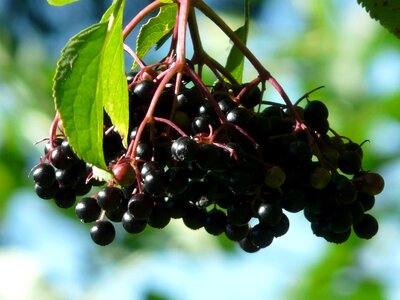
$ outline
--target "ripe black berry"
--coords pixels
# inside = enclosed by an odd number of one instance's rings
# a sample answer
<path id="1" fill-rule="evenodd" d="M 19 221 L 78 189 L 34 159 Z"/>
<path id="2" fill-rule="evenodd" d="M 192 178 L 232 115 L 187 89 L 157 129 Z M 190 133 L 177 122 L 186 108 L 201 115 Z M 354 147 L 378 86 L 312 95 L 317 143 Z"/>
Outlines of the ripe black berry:
<path id="1" fill-rule="evenodd" d="M 252 243 L 250 239 L 247 237 L 246 237 L 241 240 L 240 239 L 239 245 L 243 251 L 244 250 L 245 252 L 252 253 L 256 252 L 261 249 L 259 247 Z"/>
<path id="2" fill-rule="evenodd" d="M 110 186 L 106 187 L 105 187 L 99 191 L 96 198 L 98 203 L 101 208 L 107 211 L 109 211 L 116 210 L 121 204 L 124 197 L 122 190 L 116 187 Z"/>
<path id="3" fill-rule="evenodd" d="M 199 208 L 194 205 L 188 205 L 190 206 L 186 207 L 185 214 L 182 219 L 183 219 L 184 224 L 189 228 L 194 230 L 199 229 L 204 226 L 205 223 L 207 219 L 207 212 L 205 209 Z"/>
<path id="4" fill-rule="evenodd" d="M 54 197 L 59 189 L 58 185 L 55 181 L 55 183 L 49 187 L 46 188 L 41 186 L 37 184 L 35 184 L 35 191 L 38 196 L 42 199 L 48 200 L 54 198 Z"/>
<path id="5" fill-rule="evenodd" d="M 153 81 L 151 80 L 143 80 L 134 86 L 132 93 L 132 97 L 133 96 L 130 100 L 132 101 L 134 105 L 141 104 L 149 104 L 152 98 L 156 87 Z"/>
<path id="6" fill-rule="evenodd" d="M 258 86 L 252 85 L 252 86 L 248 88 L 242 96 L 241 96 L 239 100 L 240 104 L 247 108 L 251 109 L 260 103 L 262 99 L 262 93 Z M 246 84 L 242 85 L 245 86 Z"/>
<path id="7" fill-rule="evenodd" d="M 99 217 L 101 212 L 101 208 L 98 204 L 96 199 L 91 197 L 85 197 L 80 200 L 77 204 L 75 208 L 75 212 L 77 216 L 81 221 L 81 222 L 88 223 L 96 221 Z"/>
<path id="8" fill-rule="evenodd" d="M 57 206 L 61 208 L 68 208 L 72 207 L 75 203 L 76 197 L 76 193 L 74 189 L 70 188 L 59 188 L 54 197 L 54 200 Z"/>
<path id="9" fill-rule="evenodd" d="M 353 229 L 357 236 L 364 239 L 371 239 L 378 231 L 378 224 L 377 220 L 371 215 L 369 214 L 364 214 L 363 218 L 360 221 L 353 225 Z"/>
<path id="10" fill-rule="evenodd" d="M 178 161 L 188 162 L 193 161 L 196 157 L 196 156 L 198 149 L 198 144 L 194 140 L 189 137 L 188 137 L 182 136 L 184 137 L 180 137 L 172 143 L 171 149 L 171 153 L 173 158 Z"/>
<path id="11" fill-rule="evenodd" d="M 157 202 L 153 208 L 151 213 L 147 221 L 148 223 L 151 227 L 161 229 L 168 225 L 171 219 L 171 217 L 169 209 L 164 202 Z"/>
<path id="12" fill-rule="evenodd" d="M 227 219 L 226 214 L 221 210 L 217 209 L 213 209 L 207 213 L 207 218 L 204 227 L 207 232 L 213 235 L 218 235 L 224 232 L 226 227 Z"/>
<path id="13" fill-rule="evenodd" d="M 122 225 L 125 230 L 129 233 L 136 234 L 141 232 L 146 228 L 147 224 L 146 220 L 139 220 L 135 218 L 128 212 L 127 212 L 123 215 L 122 220 Z"/>
<path id="14" fill-rule="evenodd" d="M 74 161 L 74 160 L 69 158 L 66 153 L 62 150 L 61 146 L 57 146 L 51 153 L 51 157 L 50 160 L 54 167 L 58 168 L 59 169 L 66 169 L 72 165 Z"/>
<path id="15" fill-rule="evenodd" d="M 115 229 L 112 223 L 108 221 L 102 220 L 95 222 L 90 231 L 90 234 L 93 241 L 97 244 L 103 246 L 105 246 L 111 243 L 114 239 L 116 234 Z"/>
<path id="16" fill-rule="evenodd" d="M 288 217 L 283 213 L 279 223 L 272 227 L 273 236 L 278 237 L 285 235 L 288 232 L 290 224 Z"/>
<path id="17" fill-rule="evenodd" d="M 137 194 L 133 194 L 128 203 L 128 211 L 135 219 L 140 220 L 147 220 L 150 215 L 154 207 L 154 202 L 153 198 L 143 193 L 139 193 Z"/>
<path id="18" fill-rule="evenodd" d="M 283 214 L 281 206 L 277 204 L 273 203 L 263 203 L 258 207 L 257 211 L 257 215 L 260 221 L 266 224 L 273 225 L 275 225 L 279 223 L 281 219 Z"/>
<path id="19" fill-rule="evenodd" d="M 228 238 L 229 239 L 233 241 L 239 241 L 246 237 L 248 233 L 250 228 L 248 224 L 243 225 L 239 226 L 233 225 L 229 223 L 227 223 L 225 227 L 225 234 Z"/>
<path id="20" fill-rule="evenodd" d="M 46 163 L 41 163 L 34 168 L 32 174 L 34 182 L 44 188 L 47 188 L 52 186 L 55 181 L 55 173 L 54 169 L 50 164 Z"/>
<path id="21" fill-rule="evenodd" d="M 272 228 L 264 224 L 260 223 L 250 229 L 250 230 L 247 237 L 251 242 L 253 244 L 258 247 L 263 248 L 269 246 L 272 242 L 274 238 Z"/>
<path id="22" fill-rule="evenodd" d="M 168 185 L 168 179 L 166 175 L 162 170 L 158 169 L 154 169 L 147 172 L 145 176 L 143 178 L 143 187 L 146 193 L 148 193 L 148 194 L 156 197 L 160 196 L 166 192 Z"/>

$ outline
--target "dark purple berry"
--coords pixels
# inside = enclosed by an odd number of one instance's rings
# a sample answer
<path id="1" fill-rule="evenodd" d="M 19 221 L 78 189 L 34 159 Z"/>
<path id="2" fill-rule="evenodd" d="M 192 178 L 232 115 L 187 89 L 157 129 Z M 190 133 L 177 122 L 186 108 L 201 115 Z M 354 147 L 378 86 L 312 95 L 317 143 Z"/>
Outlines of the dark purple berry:
<path id="1" fill-rule="evenodd" d="M 182 136 L 177 139 L 172 143 L 171 148 L 171 152 L 172 156 L 175 160 L 185 162 L 189 162 L 195 160 L 198 149 L 198 145 L 195 140 L 191 139 L 191 138 L 186 136 Z"/>
<path id="2" fill-rule="evenodd" d="M 136 234 L 141 232 L 146 228 L 147 224 L 146 220 L 139 220 L 135 218 L 128 212 L 127 212 L 123 215 L 122 220 L 122 224 L 124 229 L 129 233 Z"/>
<path id="3" fill-rule="evenodd" d="M 150 215 L 154 207 L 154 202 L 153 198 L 143 193 L 139 193 L 137 194 L 133 194 L 128 203 L 128 211 L 135 219 L 140 220 L 147 220 Z"/>
<path id="4" fill-rule="evenodd" d="M 90 223 L 96 221 L 99 217 L 101 212 L 101 208 L 98 204 L 96 199 L 91 197 L 85 197 L 80 200 L 77 204 L 75 208 L 75 212 L 77 216 L 81 221 L 82 222 L 86 223 Z"/>
<path id="5" fill-rule="evenodd" d="M 55 171 L 53 167 L 50 164 L 46 163 L 42 163 L 34 167 L 32 174 L 34 182 L 44 188 L 47 188 L 52 186 L 55 181 Z"/>
<path id="6" fill-rule="evenodd" d="M 116 233 L 115 230 L 114 226 L 111 222 L 103 220 L 98 220 L 92 227 L 90 231 L 90 234 L 93 241 L 97 244 L 103 246 L 105 246 L 111 243 L 115 238 Z"/>
<path id="7" fill-rule="evenodd" d="M 96 198 L 98 203 L 101 208 L 107 211 L 110 211 L 118 209 L 122 202 L 124 197 L 122 190 L 116 187 L 112 186 L 107 186 L 109 187 L 105 187 L 99 191 Z"/>

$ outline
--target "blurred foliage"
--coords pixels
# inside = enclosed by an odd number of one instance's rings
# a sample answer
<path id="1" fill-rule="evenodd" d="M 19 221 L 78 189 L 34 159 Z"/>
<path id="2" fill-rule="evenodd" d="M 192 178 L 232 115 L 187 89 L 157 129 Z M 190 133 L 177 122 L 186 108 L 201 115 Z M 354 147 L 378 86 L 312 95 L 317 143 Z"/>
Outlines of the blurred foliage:
<path id="1" fill-rule="evenodd" d="M 386 119 L 400 125 L 400 78 L 393 78 L 381 68 L 378 76 L 372 74 L 373 63 L 388 53 L 394 53 L 397 59 L 385 63 L 400 66 L 400 43 L 395 37 L 367 18 L 362 8 L 350 10 L 351 16 L 343 14 L 343 6 L 335 1 L 309 0 L 304 6 L 302 1 L 253 1 L 252 12 L 254 20 L 250 27 L 249 47 L 258 46 L 255 50 L 267 67 L 283 85 L 294 86 L 291 97 L 295 99 L 317 86 L 325 84 L 325 88 L 312 95 L 312 99 L 320 99 L 327 103 L 331 113 L 330 122 L 337 131 L 359 143 L 370 138 L 374 128 Z M 61 15 L 60 10 L 47 8 L 47 1 L 5 0 L 0 3 L 0 224 L 7 214 L 12 194 L 27 187 L 33 191 L 33 185 L 28 177 L 29 170 L 39 159 L 43 145 L 31 146 L 34 142 L 46 135 L 54 110 L 51 94 L 51 85 L 57 57 L 63 44 L 54 44 L 54 40 L 66 42 L 71 32 L 65 29 L 76 13 L 82 19 L 73 26 L 83 27 L 98 20 L 108 4 L 103 1 L 81 1 L 67 9 L 66 15 Z M 285 292 L 287 299 L 385 299 L 386 295 L 382 279 L 364 273 L 358 254 L 368 246 L 369 241 L 363 242 L 352 239 L 344 245 L 328 245 L 327 250 L 314 265 L 305 270 L 302 277 Z M 197 255 L 216 250 L 235 255 L 237 248 L 223 237 L 216 239 L 201 232 L 189 232 L 178 224 L 164 230 L 149 229 L 135 237 L 122 235 L 108 251 L 99 250 L 97 255 L 116 263 L 129 254 L 155 252 L 161 249 L 176 249 Z M 372 141 L 365 144 L 365 168 L 376 170 L 400 160 L 400 148 L 385 153 Z M 280 31 L 283 21 L 275 23 L 273 16 L 280 5 L 288 6 L 296 17 L 299 26 L 294 26 L 295 32 Z M 390 193 L 388 197 L 383 195 L 376 200 L 389 203 L 377 206 L 375 212 L 381 221 L 399 212 L 400 208 L 393 198 L 398 198 L 399 194 Z M 238 5 L 226 6 L 226 2 L 210 1 L 210 5 L 217 8 L 223 16 L 239 18 L 242 14 L 241 0 L 237 0 Z M 209 51 L 227 55 L 225 45 L 219 41 Z M 169 299 L 158 292 L 148 291 L 144 299 Z M 399 87 L 386 90 L 376 90 L 376 85 L 390 86 L 396 79 Z M 76 219 L 72 210 L 63 211 L 63 217 Z M 139 8 L 134 5 L 129 5 L 130 15 Z M 0 246 L 7 243 L 0 231 Z M 264 18 L 265 13 L 271 18 Z"/>

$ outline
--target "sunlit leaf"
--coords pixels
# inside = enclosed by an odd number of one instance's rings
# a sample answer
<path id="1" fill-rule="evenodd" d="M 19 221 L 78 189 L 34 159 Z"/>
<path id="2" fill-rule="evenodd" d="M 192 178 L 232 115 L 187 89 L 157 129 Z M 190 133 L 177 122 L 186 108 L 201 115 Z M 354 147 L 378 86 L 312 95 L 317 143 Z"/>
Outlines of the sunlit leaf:
<path id="1" fill-rule="evenodd" d="M 102 150 L 103 132 L 103 109 L 105 109 L 121 135 L 126 137 L 128 129 L 128 104 L 127 85 L 124 73 L 122 39 L 122 11 L 124 0 L 114 2 L 106 14 L 110 17 L 82 31 L 73 37 L 63 49 L 57 68 L 54 85 L 54 96 L 57 109 L 63 122 L 64 129 L 71 145 L 79 157 L 96 166 L 105 169 L 104 155 Z"/>
<path id="2" fill-rule="evenodd" d="M 152 47 L 162 40 L 165 36 L 170 34 L 175 24 L 175 18 L 177 11 L 177 6 L 173 4 L 162 6 L 159 12 L 155 17 L 151 18 L 141 27 L 140 31 L 136 40 L 136 53 L 139 58 L 143 58 Z M 136 66 L 135 62 L 132 68 L 133 70 Z"/>
<path id="3" fill-rule="evenodd" d="M 56 6 L 61 6 L 75 2 L 80 1 L 78 0 L 47 0 L 49 4 Z"/>

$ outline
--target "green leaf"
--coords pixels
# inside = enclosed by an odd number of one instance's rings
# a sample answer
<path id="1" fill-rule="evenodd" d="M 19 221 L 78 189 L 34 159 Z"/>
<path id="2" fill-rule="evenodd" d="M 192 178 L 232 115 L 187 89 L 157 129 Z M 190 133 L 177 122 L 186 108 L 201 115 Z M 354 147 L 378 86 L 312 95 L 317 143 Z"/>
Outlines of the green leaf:
<path id="1" fill-rule="evenodd" d="M 92 175 L 96 180 L 108 182 L 112 180 L 113 178 L 113 174 L 109 172 L 102 169 L 98 168 L 95 166 L 93 166 L 92 169 Z"/>
<path id="2" fill-rule="evenodd" d="M 105 15 L 109 15 L 108 19 L 103 18 L 100 22 L 85 29 L 73 37 L 62 50 L 62 55 L 58 62 L 54 83 L 53 92 L 56 106 L 61 118 L 65 132 L 73 149 L 80 158 L 102 169 L 106 169 L 102 145 L 103 139 L 103 109 L 106 110 L 122 137 L 126 137 L 128 130 L 128 102 L 127 85 L 124 71 L 122 35 L 122 15 L 124 0 L 119 0 L 114 2 Z"/>
<path id="3" fill-rule="evenodd" d="M 172 36 L 173 32 L 173 28 L 171 28 L 171 30 L 166 34 L 157 42 L 155 46 L 155 50 L 156 50 L 160 49 L 171 36 Z"/>
<path id="4" fill-rule="evenodd" d="M 236 80 L 240 83 L 242 82 L 242 78 L 244 66 L 244 56 L 242 52 L 234 45 L 233 45 L 228 56 L 225 68 L 229 71 Z M 245 21 L 244 25 L 238 28 L 235 33 L 244 44 L 246 44 L 249 29 L 250 9 L 250 0 L 245 0 Z"/>
<path id="5" fill-rule="evenodd" d="M 78 0 L 47 0 L 49 4 L 56 6 L 61 6 L 75 2 L 80 1 Z"/>
<path id="6" fill-rule="evenodd" d="M 174 0 L 158 0 L 159 2 L 169 4 L 174 3 Z"/>
<path id="7" fill-rule="evenodd" d="M 388 30 L 394 34 L 400 39 L 400 4 L 399 0 L 389 0 L 385 1 L 377 0 L 357 0 L 357 2 L 363 6 L 367 11 L 372 18 L 378 20 L 381 24 L 383 26 Z"/>
<path id="8" fill-rule="evenodd" d="M 119 2 L 121 3 L 119 8 L 116 6 L 114 14 L 110 16 L 108 27 L 109 29 L 103 49 L 103 54 L 100 83 L 103 89 L 103 102 L 104 108 L 110 117 L 113 124 L 115 126 L 123 140 L 126 146 L 127 143 L 129 120 L 128 88 L 125 74 L 122 26 L 122 16 L 124 0 Z"/>
<path id="9" fill-rule="evenodd" d="M 139 58 L 143 58 L 151 48 L 171 32 L 175 24 L 175 19 L 177 12 L 177 6 L 173 4 L 162 6 L 159 12 L 156 16 L 149 19 L 148 22 L 143 25 L 140 30 L 138 36 L 136 40 L 136 53 Z M 136 61 L 132 67 L 133 70 L 137 66 Z"/>

